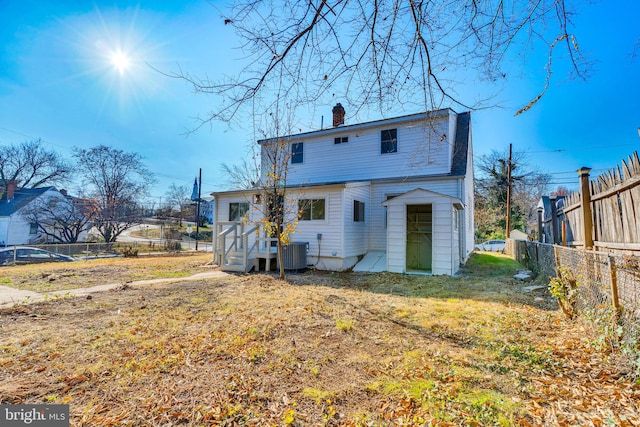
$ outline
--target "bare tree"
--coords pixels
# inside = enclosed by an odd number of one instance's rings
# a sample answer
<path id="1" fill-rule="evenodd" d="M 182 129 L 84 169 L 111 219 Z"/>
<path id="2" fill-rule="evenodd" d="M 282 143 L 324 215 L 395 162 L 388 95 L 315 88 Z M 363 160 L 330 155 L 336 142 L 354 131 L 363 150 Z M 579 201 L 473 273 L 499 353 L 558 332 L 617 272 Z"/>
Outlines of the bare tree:
<path id="1" fill-rule="evenodd" d="M 214 80 L 198 77 L 181 70 L 172 76 L 187 80 L 196 91 L 220 96 L 222 106 L 201 118 L 201 124 L 214 120 L 231 121 L 243 106 L 261 105 L 264 111 L 271 111 L 276 98 L 293 99 L 300 105 L 314 105 L 325 96 L 325 105 L 338 92 L 342 101 L 354 107 L 354 114 L 364 107 L 376 107 L 383 113 L 400 106 L 415 110 L 430 110 L 445 106 L 472 108 L 477 102 L 461 98 L 456 89 L 471 77 L 495 83 L 508 78 L 503 65 L 513 53 L 526 55 L 528 49 L 543 47 L 548 51 L 545 83 L 539 95 L 518 111 L 526 111 L 544 94 L 552 77 L 554 52 L 561 48 L 575 75 L 584 78 L 589 65 L 581 55 L 572 27 L 570 5 L 577 2 L 568 0 L 541 0 L 531 1 L 509 0 L 482 1 L 376 0 L 312 0 L 305 2 L 294 0 L 239 0 L 224 15 L 224 23 L 234 29 L 240 40 L 241 51 L 248 64 L 237 76 Z"/>
<path id="2" fill-rule="evenodd" d="M 506 223 L 506 206 L 508 178 L 508 154 L 494 150 L 488 155 L 481 156 L 476 163 L 475 184 L 475 219 L 477 228 L 476 237 L 481 240 L 494 237 L 503 237 Z M 534 224 L 536 219 L 536 206 L 541 196 L 546 193 L 550 179 L 549 175 L 536 172 L 528 168 L 526 155 L 521 152 L 515 152 L 511 161 L 512 175 L 511 173 L 512 197 L 511 211 L 513 228 L 526 229 Z"/>
<path id="3" fill-rule="evenodd" d="M 272 109 L 266 114 L 254 117 L 256 121 L 261 121 L 254 127 L 258 130 L 260 137 L 257 145 L 251 145 L 250 161 L 244 160 L 241 164 L 233 165 L 223 165 L 223 169 L 227 174 L 229 183 L 237 188 L 259 192 L 264 198 L 261 204 L 254 204 L 255 209 L 259 209 L 257 221 L 268 237 L 275 238 L 278 250 L 277 252 L 280 277 L 283 281 L 286 277 L 283 260 L 283 246 L 289 243 L 297 227 L 300 211 L 297 200 L 292 199 L 288 190 L 287 177 L 294 148 L 285 135 L 291 135 L 293 111 L 290 103 L 283 103 L 279 98 Z"/>
<path id="4" fill-rule="evenodd" d="M 223 174 L 227 177 L 227 182 L 233 189 L 250 189 L 255 188 L 260 181 L 260 170 L 259 159 L 260 153 L 255 150 L 253 144 L 249 161 L 244 157 L 241 162 L 236 164 L 227 164 L 223 163 L 221 166 Z"/>
<path id="5" fill-rule="evenodd" d="M 262 143 L 262 177 L 257 186 L 259 187 L 266 198 L 264 202 L 264 210 L 261 217 L 261 221 L 268 236 L 276 238 L 280 280 L 286 279 L 285 266 L 283 262 L 283 247 L 290 242 L 291 238 L 296 229 L 299 217 L 299 209 L 294 200 L 290 200 L 287 185 L 287 176 L 292 148 L 286 139 L 282 137 L 277 137 L 270 139 L 265 139 Z"/>
<path id="6" fill-rule="evenodd" d="M 106 146 L 102 145 L 87 149 L 75 148 L 73 155 L 77 163 L 77 169 L 83 180 L 83 188 L 85 196 L 97 200 L 98 210 L 95 217 L 95 225 L 106 242 L 115 242 L 117 238 L 124 230 L 141 223 L 144 212 L 139 203 L 140 199 L 146 194 L 154 179 L 152 175 L 143 164 L 141 156 L 137 153 L 129 153 Z"/>
<path id="7" fill-rule="evenodd" d="M 186 185 L 178 186 L 173 182 L 166 193 L 167 206 L 171 209 L 170 215 L 174 217 L 177 217 L 179 226 L 182 226 L 182 222 L 185 217 L 185 215 L 190 214 L 193 209 L 191 206 L 191 202 L 189 190 Z"/>
<path id="8" fill-rule="evenodd" d="M 34 188 L 46 185 L 54 185 L 66 181 L 69 177 L 71 173 L 71 166 L 59 156 L 56 152 L 44 149 L 42 145 L 42 141 L 38 139 L 16 145 L 12 145 L 0 147 L 0 184 L 5 184 L 9 181 L 18 181 L 20 186 L 24 188 Z M 0 186 L 0 196 L 1 198 L 5 188 Z"/>
<path id="9" fill-rule="evenodd" d="M 26 221 L 37 224 L 39 231 L 46 236 L 48 240 L 61 243 L 76 243 L 80 235 L 90 227 L 97 212 L 97 208 L 95 200 L 74 198 L 69 196 L 63 196 L 59 197 L 49 197 L 45 199 L 39 199 L 35 202 L 29 205 L 27 210 L 21 215 Z"/>

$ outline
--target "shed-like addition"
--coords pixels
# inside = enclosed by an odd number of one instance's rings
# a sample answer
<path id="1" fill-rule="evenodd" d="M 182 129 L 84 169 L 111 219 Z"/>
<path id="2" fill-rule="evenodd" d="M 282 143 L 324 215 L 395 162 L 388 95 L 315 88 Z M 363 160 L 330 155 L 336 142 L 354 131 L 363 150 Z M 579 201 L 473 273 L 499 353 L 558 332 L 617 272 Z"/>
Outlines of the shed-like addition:
<path id="1" fill-rule="evenodd" d="M 461 199 L 419 188 L 382 202 L 387 209 L 388 222 L 387 233 L 387 268 L 389 272 L 406 273 L 426 273 L 451 275 L 457 272 L 461 260 L 465 258 L 463 251 L 464 244 L 461 240 L 460 226 L 463 204 Z"/>

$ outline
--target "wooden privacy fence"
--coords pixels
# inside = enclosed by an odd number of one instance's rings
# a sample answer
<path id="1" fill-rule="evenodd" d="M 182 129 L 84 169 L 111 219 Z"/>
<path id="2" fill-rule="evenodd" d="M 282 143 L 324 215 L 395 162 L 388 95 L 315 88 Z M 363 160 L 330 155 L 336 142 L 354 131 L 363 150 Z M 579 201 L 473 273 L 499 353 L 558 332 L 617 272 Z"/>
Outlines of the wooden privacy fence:
<path id="1" fill-rule="evenodd" d="M 640 160 L 636 151 L 627 160 L 623 160 L 621 165 L 599 176 L 593 180 L 589 179 L 590 168 L 583 168 L 578 171 L 580 178 L 580 190 L 570 194 L 563 199 L 563 205 L 553 206 L 551 224 L 561 230 L 562 238 L 551 243 L 562 243 L 572 247 L 636 254 L 640 253 Z M 539 230 L 544 227 L 539 223 Z"/>

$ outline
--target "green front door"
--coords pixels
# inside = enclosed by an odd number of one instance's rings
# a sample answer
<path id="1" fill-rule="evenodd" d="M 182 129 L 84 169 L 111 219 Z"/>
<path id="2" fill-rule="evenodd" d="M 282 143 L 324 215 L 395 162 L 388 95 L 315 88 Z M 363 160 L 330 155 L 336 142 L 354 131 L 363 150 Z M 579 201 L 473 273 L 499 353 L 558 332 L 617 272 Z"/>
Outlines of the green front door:
<path id="1" fill-rule="evenodd" d="M 432 204 L 425 204 L 423 205 L 407 205 L 406 238 L 406 265 L 407 270 L 432 271 L 432 239 L 433 235 L 432 224 Z"/>

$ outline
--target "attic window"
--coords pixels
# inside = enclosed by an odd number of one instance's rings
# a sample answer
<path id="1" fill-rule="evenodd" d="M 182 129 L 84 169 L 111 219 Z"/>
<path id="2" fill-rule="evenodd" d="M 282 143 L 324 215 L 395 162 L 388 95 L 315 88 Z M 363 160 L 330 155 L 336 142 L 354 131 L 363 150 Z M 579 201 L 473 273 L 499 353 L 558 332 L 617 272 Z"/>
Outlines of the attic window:
<path id="1" fill-rule="evenodd" d="M 348 136 L 343 136 L 345 137 L 336 137 L 334 140 L 334 144 L 348 143 Z"/>
<path id="2" fill-rule="evenodd" d="M 37 222 L 33 222 L 29 224 L 30 228 L 29 234 L 32 235 L 34 235 L 38 233 L 38 224 Z"/>
<path id="3" fill-rule="evenodd" d="M 397 152 L 397 129 L 390 129 L 381 131 L 381 154 L 389 153 L 393 153 Z"/>

